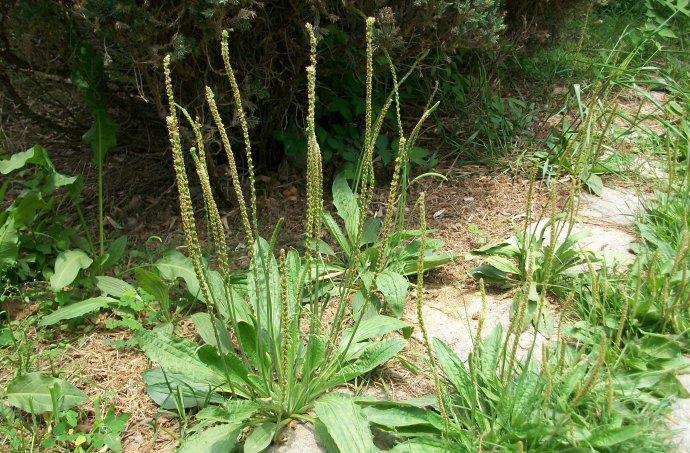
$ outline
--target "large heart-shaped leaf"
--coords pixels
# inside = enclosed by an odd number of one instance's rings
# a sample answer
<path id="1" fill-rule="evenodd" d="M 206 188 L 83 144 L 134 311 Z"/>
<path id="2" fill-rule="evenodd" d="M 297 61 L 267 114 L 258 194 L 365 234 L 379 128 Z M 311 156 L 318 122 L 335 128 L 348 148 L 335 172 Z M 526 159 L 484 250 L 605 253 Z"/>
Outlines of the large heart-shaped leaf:
<path id="1" fill-rule="evenodd" d="M 66 410 L 86 402 L 87 398 L 86 394 L 67 381 L 37 372 L 33 372 L 18 376 L 11 381 L 7 388 L 7 400 L 11 405 L 29 413 L 39 414 L 53 411 L 53 395 L 57 399 L 57 410 Z"/>
<path id="2" fill-rule="evenodd" d="M 56 259 L 54 274 L 50 278 L 50 286 L 55 291 L 60 291 L 73 282 L 77 276 L 80 270 L 88 268 L 94 262 L 84 251 L 77 249 L 61 252 Z"/>

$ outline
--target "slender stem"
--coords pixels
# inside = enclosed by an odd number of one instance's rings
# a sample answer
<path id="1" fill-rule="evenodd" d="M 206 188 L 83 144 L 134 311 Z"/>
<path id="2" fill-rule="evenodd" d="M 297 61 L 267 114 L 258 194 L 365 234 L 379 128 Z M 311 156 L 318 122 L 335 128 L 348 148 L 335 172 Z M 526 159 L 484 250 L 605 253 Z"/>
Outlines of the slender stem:
<path id="1" fill-rule="evenodd" d="M 105 243 L 104 220 L 104 210 L 103 187 L 103 164 L 102 160 L 99 160 L 98 165 L 98 194 L 99 236 L 99 247 L 101 257 L 105 254 Z"/>

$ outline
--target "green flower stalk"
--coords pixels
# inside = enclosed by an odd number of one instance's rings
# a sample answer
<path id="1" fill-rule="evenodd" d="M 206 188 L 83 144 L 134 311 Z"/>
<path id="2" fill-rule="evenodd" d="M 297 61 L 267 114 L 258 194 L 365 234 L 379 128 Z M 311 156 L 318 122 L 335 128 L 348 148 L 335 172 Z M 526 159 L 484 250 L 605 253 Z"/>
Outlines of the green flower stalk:
<path id="1" fill-rule="evenodd" d="M 166 122 L 170 139 L 179 198 L 181 221 L 189 256 L 192 261 L 195 272 L 200 285 L 200 290 L 207 304 L 212 307 L 213 303 L 210 290 L 205 277 L 201 248 L 199 243 L 197 229 L 193 209 L 180 138 L 179 125 L 176 114 L 175 102 L 170 73 L 170 55 L 164 57 L 164 74 L 170 112 L 166 118 Z"/>
<path id="2" fill-rule="evenodd" d="M 425 248 L 426 232 L 425 192 L 421 192 L 418 201 L 419 205 L 420 229 L 421 233 L 420 238 L 420 245 L 418 257 L 416 293 L 416 302 L 417 316 L 425 346 L 432 370 L 436 392 L 436 396 L 440 414 L 447 430 L 449 421 L 445 406 L 438 370 L 429 335 L 424 322 L 423 311 L 422 312 L 423 302 L 424 252 Z"/>
<path id="3" fill-rule="evenodd" d="M 366 145 L 371 140 L 372 112 L 373 73 L 373 31 L 375 20 L 373 17 L 367 17 L 366 22 L 366 87 L 365 110 L 365 132 L 364 141 Z"/>
<path id="4" fill-rule="evenodd" d="M 619 324 L 616 334 L 615 339 L 613 344 L 617 347 L 620 346 L 625 326 L 627 321 L 630 305 L 630 299 L 625 289 L 622 285 L 619 289 L 620 293 L 624 300 L 624 304 L 623 306 Z"/>
<path id="5" fill-rule="evenodd" d="M 308 23 L 304 25 L 309 35 L 310 47 L 310 66 L 306 67 L 308 86 L 308 102 L 306 134 L 307 138 L 307 218 L 306 233 L 308 241 L 312 243 L 320 237 L 320 231 L 322 208 L 323 188 L 321 155 L 315 132 L 316 70 L 317 57 L 316 50 L 317 42 L 313 26 Z"/>
<path id="6" fill-rule="evenodd" d="M 218 265 L 222 275 L 229 275 L 229 259 L 227 251 L 227 244 L 225 236 L 225 231 L 218 208 L 213 196 L 208 171 L 206 164 L 206 156 L 203 138 L 201 131 L 201 124 L 198 119 L 192 119 L 186 109 L 179 106 L 177 107 L 183 114 L 189 123 L 195 136 L 196 148 L 189 149 L 194 161 L 196 172 L 201 184 L 202 193 L 207 212 L 209 225 L 209 229 L 218 261 Z"/>
<path id="7" fill-rule="evenodd" d="M 604 363 L 608 338 L 604 335 L 600 342 L 597 358 L 593 367 L 590 371 L 585 380 L 572 400 L 572 405 L 576 407 L 581 400 L 593 387 Z"/>
<path id="8" fill-rule="evenodd" d="M 406 156 L 405 139 L 401 134 L 398 147 L 398 151 L 396 157 L 394 170 L 387 199 L 386 210 L 381 230 L 380 247 L 375 268 L 375 277 L 379 275 L 383 268 L 388 245 L 388 241 L 392 231 L 395 211 L 394 206 L 398 197 L 398 191 L 403 163 Z"/>
<path id="9" fill-rule="evenodd" d="M 247 242 L 248 249 L 253 248 L 254 238 L 253 231 L 250 223 L 245 200 L 240 182 L 239 176 L 232 148 L 225 128 L 216 103 L 214 95 L 210 87 L 206 86 L 206 98 L 210 108 L 213 119 L 221 136 L 221 141 L 226 152 L 232 182 L 240 211 L 240 214 Z"/>
<path id="10" fill-rule="evenodd" d="M 280 350 L 281 366 L 280 373 L 281 379 L 280 383 L 281 393 L 281 397 L 284 403 L 287 398 L 288 375 L 290 372 L 288 363 L 289 353 L 289 308 L 288 277 L 286 262 L 286 258 L 285 249 L 280 249 L 279 264 L 281 279 L 281 295 L 280 300 L 281 304 L 280 321 L 280 333 L 281 345 Z"/>
<path id="11" fill-rule="evenodd" d="M 240 123 L 242 131 L 246 154 L 248 175 L 250 188 L 250 203 L 252 214 L 252 224 L 254 236 L 258 236 L 256 196 L 255 180 L 248 124 L 244 111 L 240 92 L 232 66 L 229 59 L 228 38 L 228 34 L 227 30 L 223 30 L 221 44 L 221 53 L 224 64 L 231 86 L 233 97 L 235 104 L 235 111 Z"/>

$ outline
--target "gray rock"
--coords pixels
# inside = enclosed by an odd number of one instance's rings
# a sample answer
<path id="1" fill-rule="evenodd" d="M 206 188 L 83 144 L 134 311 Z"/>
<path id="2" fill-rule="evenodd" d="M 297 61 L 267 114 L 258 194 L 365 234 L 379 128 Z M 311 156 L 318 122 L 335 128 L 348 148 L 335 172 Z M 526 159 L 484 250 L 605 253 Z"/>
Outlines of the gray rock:
<path id="1" fill-rule="evenodd" d="M 640 200 L 638 196 L 631 191 L 624 189 L 608 188 L 604 187 L 601 197 L 585 193 L 581 195 L 580 202 L 580 216 L 583 217 L 612 223 L 627 226 L 633 224 L 635 213 L 640 209 Z"/>
<path id="2" fill-rule="evenodd" d="M 326 451 L 322 444 L 320 443 L 312 425 L 302 422 L 294 423 L 283 431 L 284 442 L 272 445 L 268 449 L 268 453 L 325 453 Z"/>

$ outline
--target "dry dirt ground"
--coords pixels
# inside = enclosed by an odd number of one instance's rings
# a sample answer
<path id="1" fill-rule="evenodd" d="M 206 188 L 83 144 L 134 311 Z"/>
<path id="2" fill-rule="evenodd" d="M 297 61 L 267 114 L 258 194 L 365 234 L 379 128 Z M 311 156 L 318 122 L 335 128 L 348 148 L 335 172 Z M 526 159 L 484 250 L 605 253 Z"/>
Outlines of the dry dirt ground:
<path id="1" fill-rule="evenodd" d="M 435 236 L 445 240 L 445 249 L 457 252 L 459 260 L 429 274 L 425 290 L 425 314 L 431 323 L 442 331 L 448 330 L 438 323 L 441 313 L 457 313 L 467 311 L 465 298 L 478 288 L 466 271 L 473 265 L 463 259 L 464 254 L 487 240 L 495 240 L 509 236 L 516 225 L 523 223 L 529 180 L 504 173 L 489 173 L 484 167 L 453 168 L 456 176 L 445 182 L 425 183 L 429 227 L 436 229 Z M 98 326 L 103 320 L 95 319 L 96 328 L 81 336 L 74 335 L 64 340 L 67 344 L 53 360 L 39 365 L 45 368 L 61 369 L 65 375 L 76 380 L 89 395 L 105 397 L 118 412 L 132 414 L 123 435 L 123 446 L 129 452 L 173 451 L 177 443 L 179 428 L 176 420 L 160 413 L 146 393 L 140 375 L 151 365 L 141 351 L 133 348 L 116 348 L 112 343 L 130 336 L 129 332 L 107 330 Z M 160 177 L 166 181 L 152 198 L 131 187 L 110 188 L 111 194 L 122 191 L 122 197 L 116 197 L 108 211 L 112 230 L 116 229 L 135 238 L 135 242 L 144 242 L 149 235 L 158 234 L 166 245 L 182 243 L 176 205 L 176 189 L 168 184 L 169 178 Z M 281 242 L 294 246 L 299 240 L 303 221 L 302 206 L 302 188 L 299 183 L 281 184 L 269 176 L 259 183 L 259 208 L 265 225 L 272 225 L 281 216 L 286 216 Z M 378 371 L 369 384 L 370 391 L 399 398 L 428 394 L 432 389 L 431 384 L 418 373 L 413 373 L 397 360 Z M 231 208 L 224 211 L 230 234 L 229 244 L 239 238 L 239 226 L 235 211 Z M 548 199 L 547 188 L 536 183 L 534 193 L 534 204 L 538 211 L 546 205 Z M 414 338 L 406 354 L 408 359 L 420 363 L 421 346 Z M 410 307 L 405 316 L 411 323 L 416 323 L 411 308 L 415 302 L 410 299 Z M 421 187 L 413 187 L 411 199 L 418 197 Z M 416 213 L 410 212 L 410 225 L 416 225 Z M 121 180 L 114 170 L 109 177 L 114 181 Z M 497 305 L 504 315 L 506 304 Z M 40 347 L 51 348 L 55 338 L 51 338 L 51 343 Z M 475 225 L 478 230 L 471 232 L 468 225 Z M 455 330 L 458 324 L 450 323 L 448 327 Z M 384 200 L 385 190 L 377 195 Z"/>

